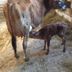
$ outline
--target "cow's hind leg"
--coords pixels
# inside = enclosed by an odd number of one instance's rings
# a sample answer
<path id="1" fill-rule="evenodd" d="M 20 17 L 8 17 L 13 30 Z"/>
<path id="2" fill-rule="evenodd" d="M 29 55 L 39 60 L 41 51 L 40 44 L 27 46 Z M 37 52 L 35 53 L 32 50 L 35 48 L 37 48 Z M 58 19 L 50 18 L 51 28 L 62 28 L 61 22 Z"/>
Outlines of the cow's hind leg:
<path id="1" fill-rule="evenodd" d="M 15 57 L 18 58 L 20 57 L 17 55 L 17 51 L 16 47 L 17 49 L 16 42 L 16 36 L 12 35 L 12 45 L 14 52 Z"/>

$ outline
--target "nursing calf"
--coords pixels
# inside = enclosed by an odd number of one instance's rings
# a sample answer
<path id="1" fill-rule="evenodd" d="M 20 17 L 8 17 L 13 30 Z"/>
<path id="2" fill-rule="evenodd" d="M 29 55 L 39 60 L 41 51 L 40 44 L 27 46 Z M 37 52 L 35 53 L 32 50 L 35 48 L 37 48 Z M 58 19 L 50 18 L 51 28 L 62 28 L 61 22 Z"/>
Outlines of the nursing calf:
<path id="1" fill-rule="evenodd" d="M 45 41 L 44 48 L 45 51 L 46 47 L 46 43 L 47 45 L 47 50 L 46 54 L 50 53 L 49 52 L 50 41 L 52 36 L 57 35 L 62 39 L 62 45 L 64 45 L 63 50 L 64 53 L 66 49 L 65 45 L 66 43 L 66 34 L 68 27 L 66 24 L 62 23 L 57 23 L 55 24 L 51 24 L 46 26 L 42 28 L 37 32 L 31 32 L 31 37 L 34 38 L 39 39 L 43 39 Z"/>

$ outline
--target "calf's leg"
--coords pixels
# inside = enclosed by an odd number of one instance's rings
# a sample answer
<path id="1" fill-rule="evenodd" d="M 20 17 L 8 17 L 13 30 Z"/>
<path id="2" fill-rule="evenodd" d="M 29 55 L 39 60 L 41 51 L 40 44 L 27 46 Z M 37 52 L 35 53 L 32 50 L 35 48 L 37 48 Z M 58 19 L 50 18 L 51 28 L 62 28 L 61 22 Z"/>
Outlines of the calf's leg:
<path id="1" fill-rule="evenodd" d="M 64 46 L 63 48 L 63 52 L 67 51 L 66 50 L 66 46 L 65 48 L 66 44 L 65 46 L 66 42 L 65 38 L 64 36 L 62 42 Z"/>
<path id="2" fill-rule="evenodd" d="M 63 48 L 63 52 L 67 51 L 66 50 L 66 46 L 65 48 L 66 44 L 65 34 L 60 34 L 58 35 L 62 40 L 62 44 L 64 47 Z"/>
<path id="3" fill-rule="evenodd" d="M 50 42 L 51 38 L 48 38 L 47 41 L 47 50 L 46 54 L 48 55 L 49 54 L 49 50 Z"/>
<path id="4" fill-rule="evenodd" d="M 26 52 L 27 44 L 29 37 L 29 30 L 26 30 L 23 40 L 23 48 L 24 52 L 25 56 L 24 54 L 25 58 L 24 56 L 25 61 L 28 61 L 29 59 Z"/>
<path id="5" fill-rule="evenodd" d="M 44 46 L 43 50 L 47 49 L 46 48 L 46 40 L 44 40 Z"/>

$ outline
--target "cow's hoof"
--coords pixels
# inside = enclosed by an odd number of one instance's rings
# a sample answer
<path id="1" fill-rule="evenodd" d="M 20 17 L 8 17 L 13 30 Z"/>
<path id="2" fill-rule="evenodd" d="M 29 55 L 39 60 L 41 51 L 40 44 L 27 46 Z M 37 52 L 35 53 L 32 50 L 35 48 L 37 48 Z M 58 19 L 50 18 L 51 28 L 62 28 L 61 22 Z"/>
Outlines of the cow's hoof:
<path id="1" fill-rule="evenodd" d="M 15 55 L 15 58 L 18 59 L 19 59 L 19 55 Z"/>
<path id="2" fill-rule="evenodd" d="M 25 62 L 29 61 L 29 57 L 25 57 L 27 58 L 24 58 Z"/>

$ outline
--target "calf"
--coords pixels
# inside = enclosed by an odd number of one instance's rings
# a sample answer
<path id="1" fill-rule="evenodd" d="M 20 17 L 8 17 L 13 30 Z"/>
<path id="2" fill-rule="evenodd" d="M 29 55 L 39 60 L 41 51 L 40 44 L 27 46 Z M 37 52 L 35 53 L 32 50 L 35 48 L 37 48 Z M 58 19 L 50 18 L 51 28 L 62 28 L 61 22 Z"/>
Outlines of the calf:
<path id="1" fill-rule="evenodd" d="M 55 24 L 50 24 L 42 28 L 37 32 L 34 32 L 34 31 L 30 33 L 32 35 L 29 35 L 33 38 L 42 39 L 45 41 L 44 48 L 45 51 L 46 47 L 46 43 L 47 45 L 47 50 L 46 54 L 50 53 L 49 52 L 50 41 L 52 36 L 57 35 L 62 39 L 62 44 L 64 45 L 63 50 L 64 53 L 66 49 L 65 47 L 66 39 L 66 34 L 68 27 L 66 24 L 62 23 L 57 23 Z"/>

